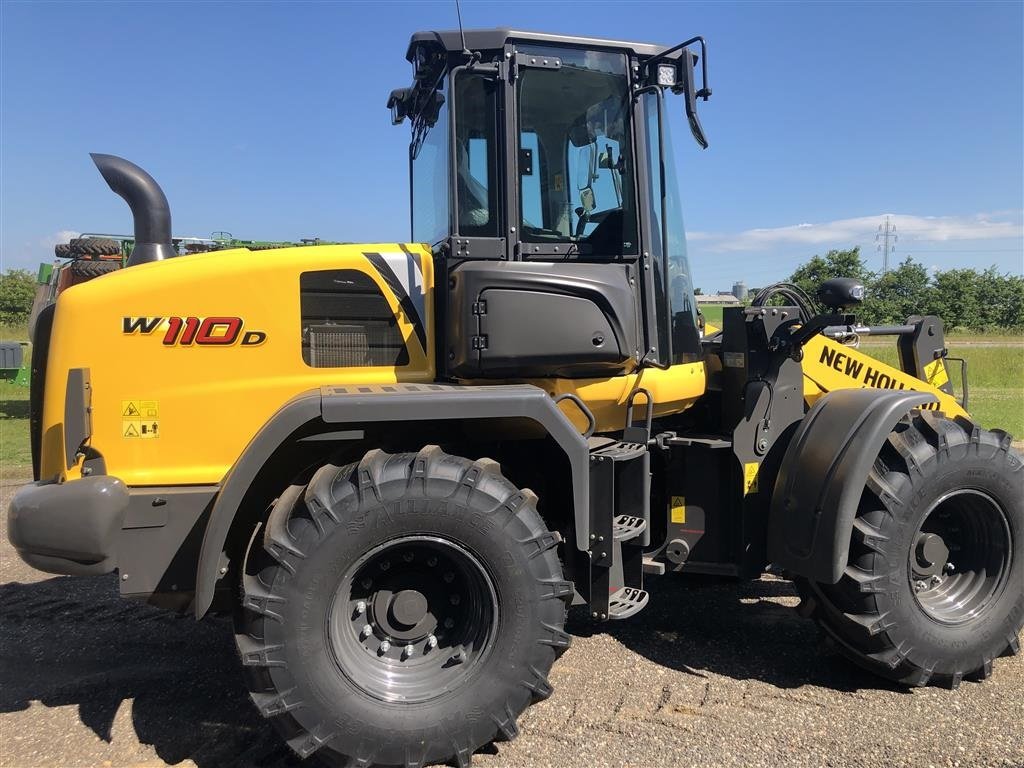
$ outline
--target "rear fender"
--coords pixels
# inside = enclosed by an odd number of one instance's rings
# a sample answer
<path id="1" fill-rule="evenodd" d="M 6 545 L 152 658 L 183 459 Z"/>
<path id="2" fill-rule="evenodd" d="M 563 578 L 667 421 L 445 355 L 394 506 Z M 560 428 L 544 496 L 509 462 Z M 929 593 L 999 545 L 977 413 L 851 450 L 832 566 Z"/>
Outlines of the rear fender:
<path id="1" fill-rule="evenodd" d="M 425 420 L 487 420 L 523 418 L 536 422 L 566 454 L 572 473 L 573 508 L 577 545 L 586 550 L 589 537 L 589 451 L 586 441 L 545 390 L 531 385 L 465 386 L 434 384 L 394 384 L 342 387 L 326 387 L 299 395 L 282 408 L 258 433 L 230 470 L 215 501 L 204 535 L 197 570 L 194 612 L 199 619 L 210 609 L 218 581 L 230 571 L 225 547 L 232 524 L 249 488 L 272 456 L 298 432 L 314 424 L 333 426 L 346 424 L 390 422 L 407 423 Z"/>
<path id="2" fill-rule="evenodd" d="M 847 561 L 853 522 L 869 472 L 886 438 L 902 417 L 915 408 L 936 402 L 937 398 L 927 393 L 870 389 L 847 389 L 823 395 L 807 414 L 796 431 L 783 459 L 771 504 L 768 534 L 768 555 L 772 563 L 790 572 L 820 583 L 834 584 L 840 580 Z"/>

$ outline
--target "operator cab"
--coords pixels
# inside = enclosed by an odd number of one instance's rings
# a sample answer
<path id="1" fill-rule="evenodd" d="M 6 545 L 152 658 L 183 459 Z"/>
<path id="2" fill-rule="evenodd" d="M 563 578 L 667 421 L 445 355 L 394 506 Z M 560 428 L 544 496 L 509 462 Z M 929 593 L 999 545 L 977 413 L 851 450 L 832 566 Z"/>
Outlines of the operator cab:
<path id="1" fill-rule="evenodd" d="M 663 367 L 700 359 L 700 340 L 666 114 L 666 92 L 683 95 L 691 129 L 701 146 L 707 146 L 696 113 L 696 100 L 711 95 L 705 84 L 698 90 L 692 68 L 697 57 L 686 46 L 699 43 L 702 62 L 706 61 L 701 37 L 672 47 L 497 29 L 415 33 L 406 54 L 414 69 L 413 86 L 394 90 L 388 100 L 394 123 L 411 122 L 410 162 L 413 240 L 431 244 L 448 295 L 438 297 L 439 375 L 458 379 L 507 375 L 573 378 L 618 375 L 649 365 Z"/>

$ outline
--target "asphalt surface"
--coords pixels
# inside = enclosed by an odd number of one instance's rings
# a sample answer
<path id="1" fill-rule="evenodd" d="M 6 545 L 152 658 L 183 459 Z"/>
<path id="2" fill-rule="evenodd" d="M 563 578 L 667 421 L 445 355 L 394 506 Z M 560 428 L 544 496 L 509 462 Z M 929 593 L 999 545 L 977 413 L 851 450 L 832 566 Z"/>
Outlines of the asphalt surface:
<path id="1" fill-rule="evenodd" d="M 993 677 L 984 683 L 964 683 L 958 691 L 898 688 L 865 674 L 822 646 L 816 628 L 791 610 L 797 601 L 790 583 L 769 577 L 746 585 L 672 578 L 651 580 L 651 605 L 632 621 L 596 626 L 575 612 L 569 622 L 574 642 L 552 672 L 555 695 L 525 713 L 517 741 L 485 747 L 473 760 L 485 768 L 704 766 L 917 766 L 1024 766 L 1024 656 L 998 659 Z M 229 627 L 224 621 L 197 622 L 119 599 L 115 577 L 83 578 L 50 576 L 25 567 L 5 540 L 0 546 L 0 766 L 155 767 L 163 765 L 278 768 L 299 765 L 252 707 L 243 688 Z M 0 487 L 0 503 L 4 512 L 14 485 Z"/>

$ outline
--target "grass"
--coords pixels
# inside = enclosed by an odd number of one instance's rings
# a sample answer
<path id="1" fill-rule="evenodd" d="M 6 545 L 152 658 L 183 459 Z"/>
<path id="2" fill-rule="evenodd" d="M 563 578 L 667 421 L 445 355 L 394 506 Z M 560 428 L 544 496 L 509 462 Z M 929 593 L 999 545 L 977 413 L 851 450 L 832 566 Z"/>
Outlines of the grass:
<path id="1" fill-rule="evenodd" d="M 0 480 L 9 479 L 22 479 L 31 475 L 31 457 L 29 435 L 29 387 L 15 385 L 11 381 L 0 380 Z M 0 341 L 28 341 L 28 323 L 12 324 L 0 324 Z M 29 350 L 25 349 L 25 355 L 29 355 Z"/>
<path id="2" fill-rule="evenodd" d="M 16 341 L 21 342 L 28 341 L 28 322 L 17 324 L 0 324 L 0 340 L 5 341 Z"/>
<path id="3" fill-rule="evenodd" d="M 707 322 L 719 328 L 722 326 L 723 305 L 700 305 L 700 310 Z"/>
<path id="4" fill-rule="evenodd" d="M 7 381 L 0 380 L 0 479 L 21 478 L 31 475 L 31 458 L 29 438 L 29 391 L 27 387 L 19 386 Z"/>

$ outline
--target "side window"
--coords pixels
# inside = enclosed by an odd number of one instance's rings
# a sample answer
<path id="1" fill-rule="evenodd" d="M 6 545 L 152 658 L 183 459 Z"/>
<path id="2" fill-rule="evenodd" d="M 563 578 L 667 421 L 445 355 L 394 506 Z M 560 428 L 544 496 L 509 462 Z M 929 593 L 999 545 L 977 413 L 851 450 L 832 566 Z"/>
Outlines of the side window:
<path id="1" fill-rule="evenodd" d="M 395 315 L 375 282 L 365 273 L 355 270 L 321 270 L 302 273 L 300 277 L 301 341 L 303 361 L 313 368 L 400 366 L 409 364 L 409 355 L 399 331 Z"/>
<path id="2" fill-rule="evenodd" d="M 412 129 L 413 136 L 410 148 L 412 184 L 412 240 L 432 245 L 449 236 L 450 222 L 448 111 L 446 96 L 446 88 L 442 88 L 435 92 L 434 109 L 428 109 L 417 117 Z"/>
<path id="3" fill-rule="evenodd" d="M 499 174 L 497 170 L 496 107 L 497 84 L 491 79 L 479 74 L 465 73 L 456 76 L 455 89 L 456 135 L 455 139 L 457 180 L 458 230 L 460 234 L 481 237 L 497 237 L 499 224 Z"/>

